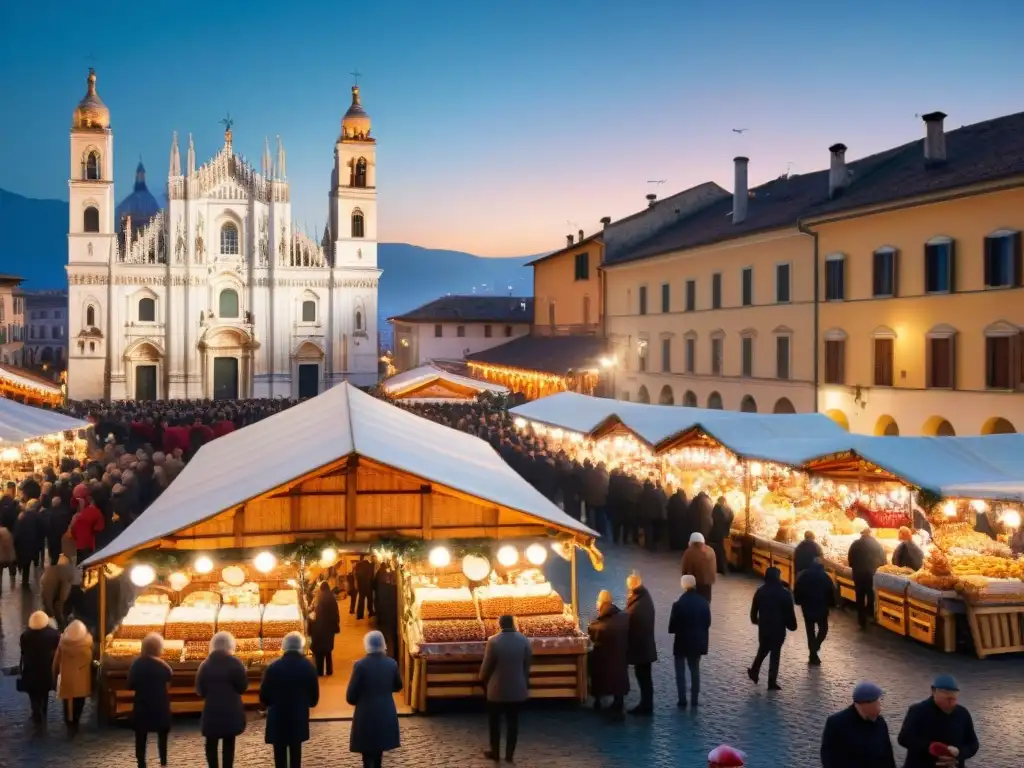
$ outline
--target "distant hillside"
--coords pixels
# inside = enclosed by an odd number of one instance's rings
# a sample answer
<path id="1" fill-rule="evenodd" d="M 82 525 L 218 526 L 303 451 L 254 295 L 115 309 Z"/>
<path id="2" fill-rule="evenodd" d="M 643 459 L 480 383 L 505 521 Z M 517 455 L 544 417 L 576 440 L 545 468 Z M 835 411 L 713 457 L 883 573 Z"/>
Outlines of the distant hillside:
<path id="1" fill-rule="evenodd" d="M 379 265 L 384 272 L 379 293 L 379 311 L 381 318 L 398 314 L 445 294 L 493 293 L 504 294 L 510 291 L 516 295 L 532 295 L 532 274 L 522 266 L 533 257 L 509 258 L 484 258 L 463 252 L 427 249 L 403 243 L 380 243 L 379 248 Z M 28 198 L 0 189 L 0 271 L 22 275 L 26 280 L 24 287 L 31 290 L 66 287 L 65 267 L 67 247 L 68 203 L 61 201 Z"/>

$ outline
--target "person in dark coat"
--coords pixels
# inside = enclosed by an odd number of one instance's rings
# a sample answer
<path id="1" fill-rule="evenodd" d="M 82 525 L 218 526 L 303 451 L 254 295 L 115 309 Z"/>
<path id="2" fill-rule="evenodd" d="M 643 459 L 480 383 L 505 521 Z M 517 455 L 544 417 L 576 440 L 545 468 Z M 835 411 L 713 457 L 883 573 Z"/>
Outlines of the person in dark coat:
<path id="1" fill-rule="evenodd" d="M 332 655 L 336 634 L 341 631 L 340 616 L 336 598 L 328 582 L 322 581 L 318 593 L 315 609 L 315 618 L 312 623 L 311 634 L 311 649 L 314 655 L 316 672 L 317 676 L 333 676 L 333 662 Z"/>
<path id="2" fill-rule="evenodd" d="M 164 641 L 161 635 L 152 632 L 142 642 L 141 655 L 130 664 L 127 679 L 127 688 L 134 692 L 132 716 L 132 724 L 135 731 L 135 749 L 138 768 L 145 768 L 148 734 L 156 732 L 160 766 L 166 766 L 168 761 L 168 735 L 171 725 L 171 709 L 169 689 L 173 676 L 170 666 L 161 659 Z"/>
<path id="3" fill-rule="evenodd" d="M 357 595 L 356 614 L 357 620 L 362 620 L 364 616 L 364 608 L 370 618 L 374 618 L 373 593 L 374 566 L 364 553 L 360 557 L 354 568 Z"/>
<path id="4" fill-rule="evenodd" d="M 56 564 L 61 552 L 61 539 L 68 529 L 71 518 L 71 511 L 63 502 L 61 496 L 53 496 L 50 507 L 43 511 L 43 519 L 47 548 L 49 555 L 50 564 Z"/>
<path id="5" fill-rule="evenodd" d="M 507 731 L 505 756 L 506 762 L 512 762 L 518 739 L 518 718 L 521 705 L 529 699 L 529 680 L 532 657 L 532 647 L 526 636 L 516 630 L 513 616 L 505 615 L 499 619 L 500 632 L 488 639 L 480 672 L 480 678 L 486 692 L 489 727 L 489 747 L 484 754 L 485 758 L 496 761 L 500 759 L 501 719 L 505 718 Z"/>
<path id="6" fill-rule="evenodd" d="M 346 694 L 347 703 L 355 708 L 350 735 L 350 751 L 362 754 L 363 768 L 381 768 L 383 753 L 400 747 L 399 722 L 393 694 L 403 689 L 397 662 L 386 655 L 386 645 L 383 635 L 378 631 L 370 631 L 364 638 L 365 657 L 354 663 Z"/>
<path id="7" fill-rule="evenodd" d="M 908 751 L 903 768 L 964 768 L 967 761 L 976 755 L 980 747 L 969 710 L 958 704 L 959 686 L 951 675 L 939 675 L 932 682 L 931 697 L 909 707 L 897 739 L 898 743 Z M 945 752 L 943 757 L 936 756 L 936 752 Z"/>
<path id="8" fill-rule="evenodd" d="M 705 540 L 711 535 L 712 515 L 714 504 L 706 492 L 700 491 L 691 501 L 688 511 L 687 519 L 688 541 L 693 532 L 700 532 Z"/>
<path id="9" fill-rule="evenodd" d="M 233 636 L 228 632 L 217 632 L 211 640 L 209 655 L 199 667 L 196 679 L 196 692 L 204 701 L 201 718 L 201 732 L 205 740 L 205 754 L 209 768 L 218 768 L 217 743 L 222 742 L 223 768 L 233 768 L 236 737 L 244 732 L 246 723 L 244 709 L 241 697 L 248 687 L 247 671 L 241 661 L 234 656 L 235 644 Z"/>
<path id="10" fill-rule="evenodd" d="M 801 607 L 808 642 L 809 664 L 820 665 L 819 651 L 828 631 L 829 610 L 836 605 L 835 586 L 824 568 L 820 558 L 816 558 L 809 567 L 803 570 L 797 578 L 793 592 L 794 602 Z"/>
<path id="11" fill-rule="evenodd" d="M 711 521 L 709 533 L 705 534 L 708 545 L 715 551 L 717 569 L 718 573 L 725 574 L 727 561 L 724 545 L 725 541 L 730 537 L 730 530 L 734 517 L 734 513 L 728 505 L 724 497 L 719 497 L 711 512 Z"/>
<path id="12" fill-rule="evenodd" d="M 38 725 L 43 723 L 46 719 L 50 691 L 54 689 L 53 659 L 60 640 L 60 633 L 50 625 L 50 619 L 44 611 L 36 611 L 29 618 L 28 627 L 20 636 L 19 690 L 29 696 L 33 722 Z"/>
<path id="13" fill-rule="evenodd" d="M 36 561 L 45 542 L 43 523 L 41 516 L 38 510 L 38 501 L 32 500 L 26 506 L 25 510 L 20 513 L 15 523 L 13 535 L 18 568 L 21 574 L 22 586 L 27 588 L 29 584 L 29 572 L 31 564 Z"/>
<path id="14" fill-rule="evenodd" d="M 854 583 L 858 622 L 862 630 L 866 629 L 869 617 L 874 616 L 874 597 L 873 580 L 875 572 L 887 562 L 884 549 L 874 537 L 871 528 L 864 528 L 859 539 L 852 543 L 848 552 L 848 561 L 852 571 L 852 578 Z"/>
<path id="15" fill-rule="evenodd" d="M 618 544 L 623 538 L 623 534 L 626 514 L 625 510 L 626 502 L 625 492 L 626 476 L 622 470 L 616 467 L 609 472 L 607 514 L 611 529 L 612 540 L 614 544 Z"/>
<path id="16" fill-rule="evenodd" d="M 303 653 L 305 638 L 298 632 L 291 632 L 284 637 L 282 643 L 282 656 L 271 664 L 265 671 L 260 688 L 260 701 L 267 709 L 265 742 L 273 746 L 275 768 L 300 768 L 302 743 L 309 740 L 309 722 L 310 710 L 317 705 L 320 693 L 318 675 Z"/>
<path id="17" fill-rule="evenodd" d="M 630 540 L 633 544 L 639 543 L 639 526 L 640 522 L 639 511 L 639 504 L 643 489 L 643 483 L 633 475 L 625 475 L 623 485 L 623 515 L 621 519 L 623 527 L 623 543 L 627 542 L 627 533 Z"/>
<path id="18" fill-rule="evenodd" d="M 683 575 L 681 579 L 682 594 L 672 606 L 669 622 L 668 632 L 674 636 L 673 645 L 673 652 L 678 699 L 677 706 L 684 709 L 687 705 L 686 673 L 689 668 L 691 682 L 689 702 L 695 708 L 699 706 L 700 681 L 699 665 L 702 657 L 708 653 L 711 618 L 710 604 L 695 590 L 696 582 L 692 575 Z"/>
<path id="19" fill-rule="evenodd" d="M 579 520 L 581 516 L 581 499 L 582 487 L 578 470 L 578 465 L 566 455 L 561 454 L 557 462 L 558 478 L 563 508 L 570 517 Z"/>
<path id="20" fill-rule="evenodd" d="M 862 682 L 853 689 L 853 705 L 828 717 L 823 733 L 820 754 L 823 768 L 897 768 L 887 723 L 881 715 L 882 690 L 874 683 Z"/>
<path id="21" fill-rule="evenodd" d="M 688 544 L 689 533 L 686 529 L 686 515 L 689 504 L 686 494 L 680 487 L 673 491 L 669 489 L 666 493 L 670 493 L 666 505 L 666 515 L 668 532 L 669 548 L 675 552 L 684 549 Z"/>
<path id="22" fill-rule="evenodd" d="M 816 559 L 823 557 L 823 552 L 821 546 L 817 543 L 815 533 L 811 529 L 804 532 L 804 539 L 795 546 L 793 560 L 794 574 L 797 579 L 800 573 L 813 565 Z"/>
<path id="23" fill-rule="evenodd" d="M 912 531 L 903 525 L 898 532 L 900 544 L 898 544 L 892 555 L 892 562 L 893 566 L 909 568 L 915 572 L 922 568 L 924 560 L 924 553 L 913 539 Z"/>
<path id="24" fill-rule="evenodd" d="M 641 576 L 635 572 L 626 578 L 627 597 L 626 612 L 629 617 L 629 635 L 627 649 L 627 662 L 632 665 L 640 693 L 640 703 L 629 711 L 632 715 L 653 715 L 653 692 L 652 666 L 657 660 L 657 652 L 655 638 L 655 608 L 653 600 L 647 588 L 643 586 Z"/>
<path id="25" fill-rule="evenodd" d="M 639 503 L 640 514 L 644 527 L 644 543 L 647 550 L 652 551 L 657 551 L 658 544 L 664 537 L 667 515 L 667 497 L 664 490 L 658 482 L 652 478 L 645 481 Z"/>
<path id="26" fill-rule="evenodd" d="M 588 458 L 584 463 L 583 472 L 583 495 L 587 516 L 587 524 L 603 536 L 607 534 L 607 514 L 609 475 L 603 463 L 592 464 Z"/>
<path id="27" fill-rule="evenodd" d="M 346 591 L 349 598 L 349 614 L 353 615 L 355 612 L 357 596 L 357 587 L 354 569 L 350 569 L 345 575 Z"/>
<path id="28" fill-rule="evenodd" d="M 398 645 L 398 593 L 397 576 L 393 566 L 390 562 L 384 562 L 378 570 L 375 585 L 375 595 L 374 602 L 377 627 L 384 636 L 389 655 L 393 658 L 396 657 Z"/>
<path id="29" fill-rule="evenodd" d="M 594 709 L 601 710 L 602 698 L 610 695 L 613 699 L 611 710 L 614 714 L 622 714 L 624 706 L 624 698 L 629 692 L 628 655 L 630 623 L 629 615 L 615 606 L 610 592 L 604 590 L 599 593 L 597 601 L 598 615 L 588 626 L 588 634 L 593 646 L 590 653 L 589 664 L 591 684 L 590 688 L 594 699 Z"/>
<path id="30" fill-rule="evenodd" d="M 777 681 L 782 647 L 785 640 L 787 631 L 795 631 L 797 627 L 793 598 L 787 585 L 782 582 L 780 569 L 770 566 L 766 571 L 764 584 L 758 588 L 752 600 L 750 616 L 752 623 L 758 626 L 758 650 L 752 665 L 748 670 L 748 676 L 754 683 L 758 683 L 760 670 L 765 658 L 770 656 L 768 690 L 782 690 Z"/>

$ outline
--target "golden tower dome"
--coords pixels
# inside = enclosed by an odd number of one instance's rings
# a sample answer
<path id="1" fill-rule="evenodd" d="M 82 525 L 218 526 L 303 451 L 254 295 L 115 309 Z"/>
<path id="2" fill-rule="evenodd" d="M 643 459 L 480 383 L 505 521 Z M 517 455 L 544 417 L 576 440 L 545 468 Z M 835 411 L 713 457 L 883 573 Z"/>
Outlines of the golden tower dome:
<path id="1" fill-rule="evenodd" d="M 371 127 L 371 120 L 361 104 L 359 86 L 355 84 L 352 88 L 352 103 L 342 119 L 342 137 L 365 139 L 369 138 Z"/>
<path id="2" fill-rule="evenodd" d="M 94 69 L 90 67 L 87 82 L 87 92 L 74 111 L 72 129 L 108 129 L 110 125 L 110 115 L 109 110 L 99 97 L 96 90 L 96 77 Z"/>

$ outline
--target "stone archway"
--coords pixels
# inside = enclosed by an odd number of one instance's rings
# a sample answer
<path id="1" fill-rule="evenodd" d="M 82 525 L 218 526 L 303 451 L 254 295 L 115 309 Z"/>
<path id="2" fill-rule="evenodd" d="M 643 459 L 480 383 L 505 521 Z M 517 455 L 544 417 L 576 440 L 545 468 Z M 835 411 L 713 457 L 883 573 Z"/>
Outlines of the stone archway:
<path id="1" fill-rule="evenodd" d="M 696 394 L 691 390 L 687 390 L 683 397 L 682 405 L 688 407 L 698 407 L 698 400 Z"/>
<path id="2" fill-rule="evenodd" d="M 1017 432 L 1013 424 L 1008 420 L 1002 417 L 992 417 L 983 424 L 981 430 L 981 435 L 1006 434 L 1013 434 Z"/>
<path id="3" fill-rule="evenodd" d="M 141 401 L 161 400 L 167 397 L 164 391 L 164 352 L 157 343 L 149 339 L 140 339 L 128 347 L 124 354 L 125 374 L 125 397 Z"/>
<path id="4" fill-rule="evenodd" d="M 757 413 L 757 405 L 755 400 L 751 395 L 747 395 L 742 398 L 741 402 L 740 411 L 748 413 Z"/>
<path id="5" fill-rule="evenodd" d="M 710 409 L 723 410 L 723 404 L 721 396 L 716 390 L 708 396 L 707 403 L 707 408 Z"/>
<path id="6" fill-rule="evenodd" d="M 783 397 L 777 400 L 773 408 L 773 414 L 795 414 L 796 412 L 795 408 L 789 398 Z"/>
<path id="7" fill-rule="evenodd" d="M 325 359 L 324 351 L 314 342 L 307 340 L 299 345 L 292 355 L 292 397 L 301 398 L 314 397 L 322 391 L 323 385 L 324 368 L 323 363 Z"/>
<path id="8" fill-rule="evenodd" d="M 874 436 L 900 436 L 899 426 L 893 417 L 889 415 L 882 415 L 877 419 L 874 430 Z"/>
<path id="9" fill-rule="evenodd" d="M 838 409 L 831 409 L 826 411 L 826 415 L 848 432 L 850 429 L 848 418 L 844 412 Z"/>
<path id="10" fill-rule="evenodd" d="M 946 437 L 955 436 L 955 431 L 951 423 L 943 417 L 939 416 L 931 416 L 925 423 L 922 428 L 922 434 L 927 436 Z"/>
<path id="11" fill-rule="evenodd" d="M 222 326 L 209 329 L 198 344 L 202 360 L 202 385 L 203 397 L 211 399 L 244 399 L 250 397 L 252 392 L 253 352 L 255 346 L 246 332 L 240 328 L 233 326 Z"/>
<path id="12" fill-rule="evenodd" d="M 645 385 L 641 385 L 638 391 L 637 396 L 637 402 L 641 403 L 650 404 L 650 397 L 647 389 Z"/>
<path id="13" fill-rule="evenodd" d="M 664 385 L 661 390 L 658 401 L 660 405 L 674 405 L 674 394 L 672 388 L 668 385 Z"/>

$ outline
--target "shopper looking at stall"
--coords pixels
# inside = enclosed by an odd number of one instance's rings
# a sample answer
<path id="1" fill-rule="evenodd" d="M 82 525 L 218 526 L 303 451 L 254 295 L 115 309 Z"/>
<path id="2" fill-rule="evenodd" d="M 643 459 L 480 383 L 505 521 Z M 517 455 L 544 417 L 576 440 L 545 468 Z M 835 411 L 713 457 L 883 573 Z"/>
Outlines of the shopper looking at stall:
<path id="1" fill-rule="evenodd" d="M 241 661 L 233 655 L 235 650 L 235 639 L 228 631 L 216 632 L 211 641 L 209 654 L 199 667 L 196 678 L 196 693 L 204 700 L 201 718 L 201 732 L 205 740 L 205 754 L 209 768 L 218 768 L 218 746 L 221 746 L 222 768 L 233 768 L 234 762 L 236 737 L 245 731 L 246 723 L 242 695 L 248 688 L 247 672 Z"/>
<path id="2" fill-rule="evenodd" d="M 300 768 L 302 744 L 310 739 L 309 726 L 310 710 L 318 704 L 320 692 L 318 676 L 303 653 L 305 642 L 303 635 L 298 632 L 289 632 L 282 640 L 282 656 L 270 664 L 264 673 L 260 691 L 260 701 L 267 709 L 265 741 L 273 747 L 275 768 Z"/>
<path id="3" fill-rule="evenodd" d="M 511 615 L 503 615 L 499 620 L 500 631 L 487 641 L 480 671 L 480 678 L 486 692 L 489 726 L 489 749 L 484 752 L 486 758 L 496 761 L 500 759 L 501 722 L 503 718 L 506 726 L 506 740 L 505 759 L 510 763 L 513 759 L 518 739 L 518 720 L 520 707 L 529 697 L 529 679 L 532 651 L 529 640 L 516 629 L 514 619 Z"/>
<path id="4" fill-rule="evenodd" d="M 169 689 L 173 676 L 170 666 L 160 658 L 165 644 L 161 634 L 151 633 L 142 641 L 141 654 L 130 665 L 127 678 L 127 688 L 134 692 L 132 714 L 132 723 L 135 733 L 135 749 L 138 768 L 146 768 L 148 733 L 156 733 L 159 760 L 162 767 L 168 764 L 168 736 L 171 725 L 171 707 Z"/>
<path id="5" fill-rule="evenodd" d="M 393 694 L 402 690 L 402 682 L 396 661 L 387 656 L 384 636 L 379 631 L 370 631 L 364 638 L 365 657 L 354 663 L 346 694 L 347 703 L 355 708 L 350 735 L 350 752 L 361 753 L 363 768 L 381 768 L 383 753 L 400 747 L 399 722 Z"/>
<path id="6" fill-rule="evenodd" d="M 872 529 L 866 527 L 861 532 L 861 536 L 851 544 L 848 553 L 848 561 L 852 571 L 858 620 L 861 630 L 866 629 L 869 619 L 874 616 L 874 594 L 873 581 L 875 572 L 886 563 L 886 555 L 882 545 L 874 538 Z"/>
<path id="7" fill-rule="evenodd" d="M 806 530 L 802 541 L 798 543 L 794 549 L 793 560 L 794 575 L 798 578 L 800 573 L 809 568 L 813 565 L 816 559 L 823 557 L 823 552 L 821 547 L 816 540 L 816 536 L 813 530 Z"/>
<path id="8" fill-rule="evenodd" d="M 322 581 L 320 585 L 315 605 L 315 611 L 311 629 L 311 647 L 314 657 L 317 676 L 333 676 L 333 652 L 336 634 L 341 631 L 340 616 L 337 600 L 328 581 Z"/>
<path id="9" fill-rule="evenodd" d="M 916 572 L 922 568 L 924 560 L 924 554 L 921 548 L 913 539 L 913 533 L 908 527 L 902 526 L 898 530 L 899 543 L 893 553 L 892 562 L 893 566 L 908 568 Z"/>

